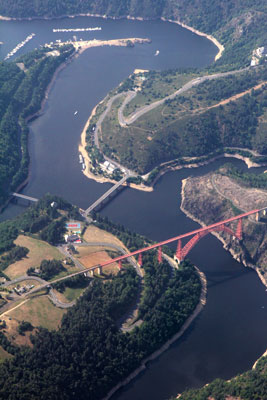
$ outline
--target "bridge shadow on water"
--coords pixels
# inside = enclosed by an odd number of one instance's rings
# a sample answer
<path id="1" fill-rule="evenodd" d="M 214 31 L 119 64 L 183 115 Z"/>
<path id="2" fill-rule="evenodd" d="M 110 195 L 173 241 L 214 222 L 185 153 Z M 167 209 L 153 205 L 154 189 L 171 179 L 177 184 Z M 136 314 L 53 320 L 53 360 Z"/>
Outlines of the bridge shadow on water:
<path id="1" fill-rule="evenodd" d="M 229 281 L 231 281 L 242 278 L 245 275 L 250 274 L 254 272 L 255 271 L 248 267 L 245 269 L 243 269 L 236 272 L 232 272 L 230 273 L 225 271 L 217 272 L 217 271 L 206 273 L 207 283 L 207 289 L 212 288 L 216 286 L 221 285 Z"/>

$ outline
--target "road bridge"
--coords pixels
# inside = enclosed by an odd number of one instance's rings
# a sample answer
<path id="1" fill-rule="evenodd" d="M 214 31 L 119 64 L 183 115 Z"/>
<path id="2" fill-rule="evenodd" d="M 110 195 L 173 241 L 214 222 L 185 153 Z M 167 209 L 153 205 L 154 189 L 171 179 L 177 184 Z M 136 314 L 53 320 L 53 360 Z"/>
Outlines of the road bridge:
<path id="1" fill-rule="evenodd" d="M 61 278 L 59 278 L 44 285 L 38 287 L 29 292 L 29 295 L 45 287 L 50 286 L 56 283 L 83 273 L 83 274 L 88 272 L 93 276 L 94 271 L 97 271 L 100 275 L 102 272 L 102 268 L 113 263 L 118 263 L 120 270 L 122 267 L 122 261 L 126 260 L 131 257 L 138 256 L 138 264 L 142 266 L 142 253 L 155 249 L 158 249 L 158 263 L 162 262 L 163 255 L 162 252 L 162 246 L 175 242 L 177 242 L 177 248 L 175 257 L 178 262 L 181 262 L 201 238 L 210 233 L 213 232 L 223 231 L 230 234 L 241 242 L 243 233 L 242 230 L 242 220 L 254 214 L 257 222 L 259 220 L 261 215 L 266 216 L 267 212 L 267 206 L 261 209 L 256 209 L 222 221 L 210 225 L 206 227 L 197 229 L 191 232 L 174 237 L 135 251 L 130 253 L 127 253 L 97 265 L 88 268 L 84 268 L 83 270 Z M 191 237 L 191 239 L 182 247 L 182 240 Z M 227 224 L 236 223 L 235 229 L 230 228 Z"/>
<path id="2" fill-rule="evenodd" d="M 129 176 L 127 173 L 123 178 L 114 185 L 98 199 L 90 206 L 85 210 L 85 214 L 87 215 L 91 212 L 98 206 L 107 198 L 121 186 L 124 184 L 129 177 Z"/>

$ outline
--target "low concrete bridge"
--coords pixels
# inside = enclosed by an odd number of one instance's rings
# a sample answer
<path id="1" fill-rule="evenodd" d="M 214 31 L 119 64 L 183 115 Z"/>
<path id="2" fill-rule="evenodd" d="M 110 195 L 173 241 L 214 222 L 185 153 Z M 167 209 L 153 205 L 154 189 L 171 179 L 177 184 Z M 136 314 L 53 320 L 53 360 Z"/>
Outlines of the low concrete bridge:
<path id="1" fill-rule="evenodd" d="M 123 178 L 114 185 L 98 199 L 89 207 L 85 210 L 85 214 L 87 215 L 91 212 L 98 206 L 108 197 L 122 185 L 124 184 L 129 177 L 129 176 L 127 173 Z"/>
<path id="2" fill-rule="evenodd" d="M 39 199 L 28 196 L 21 194 L 13 192 L 13 193 L 10 194 L 14 197 L 21 198 L 22 198 L 22 199 L 34 202 L 37 202 Z"/>

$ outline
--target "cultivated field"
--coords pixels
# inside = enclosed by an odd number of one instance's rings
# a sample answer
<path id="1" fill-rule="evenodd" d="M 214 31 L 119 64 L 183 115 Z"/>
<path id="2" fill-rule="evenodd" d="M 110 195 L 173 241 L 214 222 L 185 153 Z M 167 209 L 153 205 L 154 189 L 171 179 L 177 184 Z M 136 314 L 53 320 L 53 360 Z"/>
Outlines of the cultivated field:
<path id="1" fill-rule="evenodd" d="M 7 332 L 7 336 L 15 336 L 16 343 L 24 339 L 19 338 L 16 330 L 19 322 L 23 321 L 28 321 L 35 327 L 41 326 L 50 330 L 57 329 L 60 325 L 63 314 L 67 311 L 54 306 L 47 296 L 42 296 L 30 299 L 25 302 L 19 307 L 12 309 L 1 318 L 5 319 L 8 327 Z M 8 320 L 11 316 L 12 320 Z"/>

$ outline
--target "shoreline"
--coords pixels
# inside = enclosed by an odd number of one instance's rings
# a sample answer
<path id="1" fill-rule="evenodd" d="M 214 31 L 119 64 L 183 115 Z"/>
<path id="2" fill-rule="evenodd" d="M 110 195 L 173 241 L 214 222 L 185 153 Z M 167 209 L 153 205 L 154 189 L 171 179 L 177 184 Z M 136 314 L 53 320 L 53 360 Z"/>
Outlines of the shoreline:
<path id="1" fill-rule="evenodd" d="M 29 124 L 31 120 L 39 117 L 43 111 L 50 91 L 57 78 L 57 75 L 67 66 L 69 62 L 71 62 L 73 58 L 77 56 L 77 53 L 74 52 L 70 57 L 70 58 L 65 61 L 61 64 L 58 67 L 55 71 L 45 91 L 44 98 L 42 99 L 40 109 L 33 114 L 24 119 L 27 124 L 28 129 L 29 128 Z M 29 162 L 28 169 L 28 174 L 25 180 L 18 185 L 14 191 L 19 193 L 28 183 L 31 175 L 31 157 Z M 0 206 L 0 214 L 3 212 L 10 202 L 12 198 L 10 196 L 2 206 Z M 1 21 L 1 17 L 0 15 L 0 19 Z M 29 141 L 29 136 L 28 139 Z M 28 142 L 27 145 L 28 147 Z"/>
<path id="2" fill-rule="evenodd" d="M 199 276 L 201 283 L 202 288 L 199 301 L 196 307 L 191 315 L 187 319 L 184 323 L 179 331 L 157 350 L 143 360 L 139 368 L 135 370 L 126 378 L 110 390 L 106 396 L 101 399 L 103 400 L 110 400 L 111 396 L 124 386 L 125 386 L 147 368 L 146 365 L 147 363 L 156 359 L 169 348 L 171 344 L 178 340 L 184 333 L 200 313 L 203 309 L 206 304 L 207 286 L 207 281 L 204 273 L 202 272 L 195 266 L 195 268 Z"/>
<path id="3" fill-rule="evenodd" d="M 98 103 L 93 109 L 88 119 L 85 124 L 81 134 L 81 140 L 78 146 L 78 150 L 82 155 L 84 159 L 86 168 L 82 171 L 85 176 L 89 179 L 91 179 L 99 183 L 111 183 L 115 184 L 118 183 L 114 180 L 101 176 L 94 175 L 90 170 L 90 165 L 91 165 L 89 156 L 86 150 L 86 132 L 89 126 L 91 120 L 95 114 L 96 112 L 97 107 L 102 103 L 103 103 L 104 99 Z M 153 191 L 153 187 L 147 187 L 144 185 L 142 186 L 131 183 L 127 185 L 125 183 L 124 186 L 128 186 L 135 189 L 144 191 L 149 192 Z"/>
<path id="4" fill-rule="evenodd" d="M 186 29 L 198 35 L 206 38 L 212 42 L 218 49 L 219 50 L 214 59 L 215 63 L 220 57 L 221 59 L 222 54 L 225 49 L 225 47 L 213 36 L 209 34 L 207 34 L 196 29 L 178 20 L 175 20 L 167 19 L 163 17 L 161 17 L 161 20 L 165 22 L 168 22 L 177 24 Z"/>
<path id="5" fill-rule="evenodd" d="M 185 194 L 184 190 L 186 183 L 187 178 L 182 180 L 181 199 L 181 204 L 180 208 L 185 215 L 189 218 L 198 223 L 202 226 L 206 225 L 200 220 L 194 216 L 188 211 L 183 207 L 183 202 L 185 198 Z M 247 268 L 252 268 L 246 264 L 245 260 L 240 260 L 239 255 L 234 252 L 231 248 L 229 249 L 226 244 L 223 238 L 216 232 L 210 232 L 222 243 L 225 250 L 230 252 L 230 253 L 234 259 L 241 263 Z M 264 278 L 260 272 L 259 268 L 255 265 L 253 268 L 256 272 L 259 278 L 263 285 L 267 288 L 267 282 L 266 278 Z M 258 362 L 262 357 L 267 356 L 267 350 L 256 360 L 251 369 L 255 369 Z"/>
<path id="6" fill-rule="evenodd" d="M 20 21 L 27 20 L 25 21 L 40 20 L 48 20 L 68 18 L 83 17 L 91 17 L 107 19 L 111 19 L 115 20 L 124 19 L 140 21 L 153 20 L 148 18 L 138 17 L 134 17 L 129 15 L 120 17 L 108 16 L 104 14 L 104 15 L 88 13 L 82 13 L 78 14 L 70 15 L 66 15 L 51 17 L 36 17 L 20 18 L 0 16 L 0 20 L 5 21 Z M 225 49 L 225 47 L 213 36 L 200 31 L 195 28 L 188 25 L 178 20 L 174 20 L 168 19 L 164 17 L 159 17 L 158 19 L 164 22 L 174 23 L 179 25 L 184 28 L 198 35 L 206 38 L 212 42 L 219 50 L 214 59 L 215 63 L 220 57 L 221 59 L 222 54 Z"/>
<path id="7" fill-rule="evenodd" d="M 228 246 L 224 239 L 216 232 L 214 231 L 209 233 L 213 234 L 223 245 L 224 249 L 230 253 L 234 259 L 240 263 L 241 263 L 247 268 L 252 268 L 257 274 L 263 285 L 267 288 L 267 280 L 262 276 L 258 267 L 252 264 L 251 265 L 251 266 L 247 264 L 246 260 L 242 259 L 241 261 L 239 254 L 234 252 L 231 248 L 228 248 Z M 184 191 L 187 179 L 187 178 L 182 180 L 181 199 L 181 203 L 180 208 L 183 213 L 188 217 L 199 224 L 203 227 L 206 226 L 203 221 L 197 218 L 187 210 L 184 208 L 183 204 L 185 197 L 185 193 Z"/>

